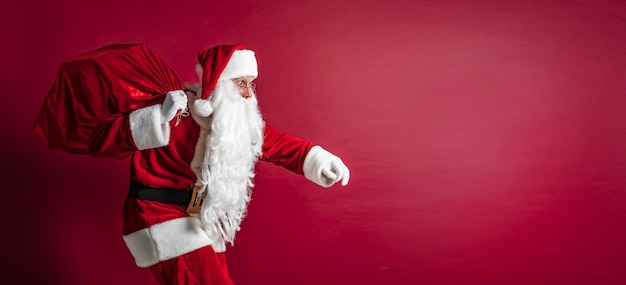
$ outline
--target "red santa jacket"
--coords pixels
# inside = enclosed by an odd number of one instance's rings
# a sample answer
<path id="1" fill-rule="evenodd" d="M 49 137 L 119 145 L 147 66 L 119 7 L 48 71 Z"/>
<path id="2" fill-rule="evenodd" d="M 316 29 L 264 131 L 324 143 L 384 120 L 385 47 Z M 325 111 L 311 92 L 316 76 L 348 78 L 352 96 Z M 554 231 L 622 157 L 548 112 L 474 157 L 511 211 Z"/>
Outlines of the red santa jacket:
<path id="1" fill-rule="evenodd" d="M 131 179 L 153 188 L 172 188 L 184 190 L 190 190 L 196 181 L 196 176 L 190 165 L 201 129 L 191 117 L 183 117 L 176 126 L 175 119 L 165 125 L 155 125 L 159 120 L 161 104 L 158 104 L 137 110 L 126 116 L 119 116 L 114 120 L 98 127 L 97 132 L 104 135 L 94 137 L 90 142 L 89 146 L 91 155 L 107 157 L 112 156 L 124 156 L 131 148 Z M 271 162 L 284 167 L 298 174 L 304 174 L 303 168 L 305 160 L 309 152 L 314 146 L 312 142 L 284 134 L 278 131 L 270 125 L 266 124 L 264 131 L 264 141 L 262 148 L 261 160 Z M 124 235 L 129 234 L 142 229 L 174 219 L 188 216 L 184 207 L 173 205 L 167 205 L 134 199 L 127 201 L 125 211 Z"/>
<path id="2" fill-rule="evenodd" d="M 131 179 L 153 188 L 164 188 L 189 189 L 196 181 L 196 176 L 189 166 L 194 154 L 194 150 L 199 134 L 200 128 L 191 117 L 183 117 L 177 126 L 173 119 L 166 130 L 159 126 L 153 126 L 153 121 L 148 119 L 135 119 L 142 122 L 132 128 L 129 121 L 132 115 L 118 116 L 104 121 L 97 127 L 89 141 L 88 150 L 89 155 L 104 157 L 123 157 L 131 154 Z M 271 162 L 284 167 L 298 174 L 303 174 L 303 164 L 308 151 L 313 147 L 313 143 L 302 139 L 287 135 L 266 124 L 264 131 L 264 139 L 261 160 Z M 155 105 L 138 111 L 142 113 L 137 116 L 159 116 L 160 105 Z M 161 145 L 150 145 L 155 141 L 155 137 L 170 137 L 161 139 Z M 143 145 L 139 136 L 148 137 L 150 142 Z M 154 131 L 167 132 L 170 134 L 156 133 L 149 133 Z M 136 129 L 134 138 L 132 129 Z M 140 142 L 135 142 L 135 138 Z"/>

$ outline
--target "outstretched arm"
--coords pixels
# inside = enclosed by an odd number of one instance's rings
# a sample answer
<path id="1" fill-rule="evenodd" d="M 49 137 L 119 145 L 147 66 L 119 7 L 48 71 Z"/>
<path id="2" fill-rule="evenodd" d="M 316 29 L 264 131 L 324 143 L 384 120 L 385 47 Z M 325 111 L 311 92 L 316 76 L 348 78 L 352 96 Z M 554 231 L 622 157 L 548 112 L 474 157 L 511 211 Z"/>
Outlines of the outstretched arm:
<path id="1" fill-rule="evenodd" d="M 340 158 L 319 146 L 315 146 L 312 142 L 295 137 L 287 135 L 277 130 L 270 125 L 266 125 L 265 129 L 263 149 L 261 160 L 272 162 L 277 165 L 282 166 L 298 174 L 302 174 L 311 181 L 323 187 L 329 187 L 341 180 L 343 186 L 347 185 L 350 176 L 350 172 Z"/>

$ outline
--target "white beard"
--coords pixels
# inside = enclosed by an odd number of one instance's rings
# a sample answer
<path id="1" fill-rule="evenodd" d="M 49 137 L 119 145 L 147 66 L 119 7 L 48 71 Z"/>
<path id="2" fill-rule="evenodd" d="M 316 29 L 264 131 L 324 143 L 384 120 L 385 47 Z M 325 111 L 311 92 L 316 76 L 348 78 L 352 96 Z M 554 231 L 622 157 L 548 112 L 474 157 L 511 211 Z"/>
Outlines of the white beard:
<path id="1" fill-rule="evenodd" d="M 259 110 L 255 94 L 247 99 L 241 97 L 239 90 L 231 80 L 226 80 L 217 82 L 216 89 L 209 99 L 214 109 L 212 116 L 206 119 L 211 120 L 209 132 L 202 132 L 196 147 L 196 155 L 204 154 L 201 164 L 196 156 L 192 162 L 192 167 L 198 177 L 196 185 L 201 186 L 200 192 L 207 191 L 207 195 L 200 212 L 200 217 L 207 233 L 213 240 L 234 243 L 235 234 L 240 228 L 240 224 L 246 213 L 248 204 L 251 198 L 251 190 L 253 186 L 254 168 L 262 150 L 264 121 Z"/>

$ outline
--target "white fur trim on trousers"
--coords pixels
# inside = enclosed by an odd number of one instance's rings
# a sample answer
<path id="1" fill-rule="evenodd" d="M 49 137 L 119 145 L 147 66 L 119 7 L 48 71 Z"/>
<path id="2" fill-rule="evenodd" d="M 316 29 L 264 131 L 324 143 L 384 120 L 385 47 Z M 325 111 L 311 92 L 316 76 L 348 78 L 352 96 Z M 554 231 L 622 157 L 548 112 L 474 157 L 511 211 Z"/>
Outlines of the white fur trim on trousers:
<path id="1" fill-rule="evenodd" d="M 185 254 L 206 246 L 212 246 L 217 253 L 225 251 L 225 243 L 217 243 L 211 240 L 202 228 L 202 223 L 198 217 L 184 217 L 167 221 L 123 236 L 125 242 L 139 267 L 148 267 L 158 263 L 158 262 L 168 260 Z"/>

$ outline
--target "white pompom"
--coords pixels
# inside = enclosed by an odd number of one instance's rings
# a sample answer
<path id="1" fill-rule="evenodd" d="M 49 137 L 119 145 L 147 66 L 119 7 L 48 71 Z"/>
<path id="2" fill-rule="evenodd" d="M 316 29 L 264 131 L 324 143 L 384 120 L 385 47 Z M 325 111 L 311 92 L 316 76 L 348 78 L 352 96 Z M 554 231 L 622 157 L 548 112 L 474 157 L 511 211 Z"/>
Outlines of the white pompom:
<path id="1" fill-rule="evenodd" d="M 213 107 L 210 101 L 208 100 L 202 99 L 198 99 L 194 101 L 193 106 L 193 111 L 197 116 L 204 117 L 209 117 L 213 112 Z"/>

